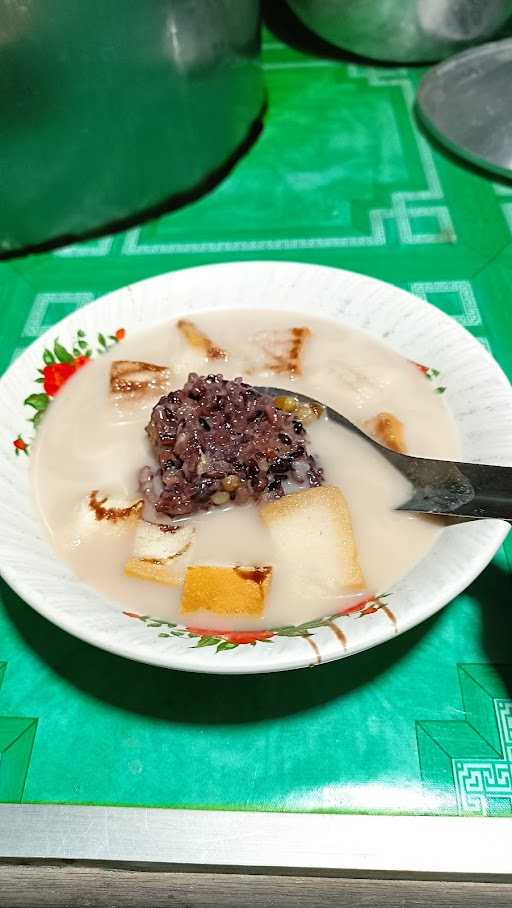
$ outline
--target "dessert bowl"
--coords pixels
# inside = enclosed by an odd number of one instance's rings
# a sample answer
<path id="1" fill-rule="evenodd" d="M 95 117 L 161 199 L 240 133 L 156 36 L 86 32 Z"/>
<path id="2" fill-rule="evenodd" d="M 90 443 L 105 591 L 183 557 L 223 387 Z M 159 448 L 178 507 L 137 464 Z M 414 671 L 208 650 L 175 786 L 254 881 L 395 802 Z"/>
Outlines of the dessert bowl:
<path id="1" fill-rule="evenodd" d="M 27 603 L 59 627 L 100 648 L 142 662 L 182 670 L 219 673 L 257 673 L 305 667 L 345 657 L 381 643 L 427 619 L 465 589 L 487 565 L 507 535 L 509 524 L 496 520 L 467 521 L 443 527 L 425 555 L 387 589 L 371 591 L 340 611 L 290 623 L 232 630 L 199 627 L 189 618 L 161 618 L 145 608 L 142 595 L 139 607 L 130 609 L 81 580 L 52 547 L 35 503 L 31 472 L 31 456 L 36 432 L 61 385 L 84 365 L 89 356 L 121 351 L 123 339 L 157 325 L 224 310 L 261 312 L 263 322 L 268 310 L 321 317 L 348 328 L 361 330 L 419 366 L 425 382 L 432 382 L 432 393 L 441 392 L 458 430 L 461 460 L 512 466 L 512 391 L 503 372 L 483 347 L 456 322 L 431 305 L 398 288 L 363 275 L 320 266 L 275 262 L 240 262 L 194 268 L 155 277 L 115 291 L 78 310 L 45 333 L 14 362 L 0 381 L 1 433 L 0 491 L 4 514 L 0 529 L 0 569 L 5 580 Z"/>

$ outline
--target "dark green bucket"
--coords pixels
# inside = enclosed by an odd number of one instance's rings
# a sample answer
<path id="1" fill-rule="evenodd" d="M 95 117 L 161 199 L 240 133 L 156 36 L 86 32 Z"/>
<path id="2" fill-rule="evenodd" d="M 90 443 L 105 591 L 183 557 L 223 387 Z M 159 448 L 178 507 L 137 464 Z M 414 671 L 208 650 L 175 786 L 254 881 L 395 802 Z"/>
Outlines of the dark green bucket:
<path id="1" fill-rule="evenodd" d="M 181 194 L 194 191 L 227 162 L 247 136 L 263 105 L 263 86 L 259 55 L 259 1 L 251 0 L 0 0 L 0 253 L 7 254 L 23 248 L 76 237 L 124 221 L 179 200 Z"/>

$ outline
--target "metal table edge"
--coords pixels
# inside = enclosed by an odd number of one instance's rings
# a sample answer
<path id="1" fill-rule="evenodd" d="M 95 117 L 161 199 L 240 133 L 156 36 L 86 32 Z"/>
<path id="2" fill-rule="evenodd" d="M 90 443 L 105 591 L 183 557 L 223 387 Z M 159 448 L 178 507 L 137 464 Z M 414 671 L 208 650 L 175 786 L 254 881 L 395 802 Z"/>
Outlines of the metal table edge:
<path id="1" fill-rule="evenodd" d="M 456 875 L 472 877 L 512 877 L 512 825 L 506 818 L 343 815 L 78 806 L 0 804 L 0 859 L 78 860 L 140 863 L 197 867 L 268 869 L 373 873 Z"/>

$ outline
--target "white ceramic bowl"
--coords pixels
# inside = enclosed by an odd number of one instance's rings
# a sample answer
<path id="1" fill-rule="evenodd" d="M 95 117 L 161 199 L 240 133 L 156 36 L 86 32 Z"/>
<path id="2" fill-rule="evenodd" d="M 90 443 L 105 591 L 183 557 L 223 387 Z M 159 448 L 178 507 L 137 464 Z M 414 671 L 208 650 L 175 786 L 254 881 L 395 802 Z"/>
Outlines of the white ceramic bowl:
<path id="1" fill-rule="evenodd" d="M 318 314 L 364 330 L 409 358 L 440 368 L 448 402 L 459 427 L 465 460 L 512 465 L 512 391 L 504 374 L 482 346 L 454 321 L 425 302 L 397 288 L 368 277 L 336 269 L 292 263 L 246 262 L 207 266 L 158 276 L 109 294 L 79 310 L 48 331 L 20 356 L 0 381 L 1 444 L 0 475 L 1 522 L 0 527 L 0 566 L 4 578 L 26 602 L 55 624 L 91 644 L 138 661 L 185 670 L 221 673 L 268 672 L 302 667 L 341 658 L 378 644 L 428 618 L 461 592 L 487 565 L 507 534 L 509 524 L 499 521 L 475 521 L 445 528 L 428 554 L 390 590 L 386 600 L 369 604 L 348 616 L 270 635 L 264 642 L 237 636 L 200 635 L 142 616 L 126 616 L 120 604 L 108 600 L 76 578 L 51 550 L 34 509 L 29 484 L 29 458 L 20 451 L 16 458 L 12 442 L 20 433 L 27 442 L 31 435 L 24 398 L 42 388 L 33 384 L 46 347 L 51 346 L 57 334 L 63 345 L 71 347 L 79 329 L 89 337 L 113 335 L 120 326 L 129 333 L 183 314 L 205 309 L 272 308 Z"/>

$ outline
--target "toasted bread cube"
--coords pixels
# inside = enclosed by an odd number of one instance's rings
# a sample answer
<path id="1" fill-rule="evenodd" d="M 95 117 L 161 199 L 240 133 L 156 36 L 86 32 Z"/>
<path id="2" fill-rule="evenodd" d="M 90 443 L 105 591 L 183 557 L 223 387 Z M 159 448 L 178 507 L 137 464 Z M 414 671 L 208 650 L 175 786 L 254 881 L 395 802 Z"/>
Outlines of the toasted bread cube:
<path id="1" fill-rule="evenodd" d="M 302 370 L 302 356 L 305 344 L 312 333 L 308 327 L 294 327 L 287 329 L 262 330 L 257 332 L 250 339 L 248 355 L 249 361 L 245 371 L 249 373 L 269 370 L 276 374 L 287 375 L 293 377 L 300 375 Z"/>
<path id="2" fill-rule="evenodd" d="M 405 454 L 407 450 L 404 435 L 404 427 L 402 422 L 392 414 L 388 412 L 380 412 L 372 419 L 365 422 L 363 428 L 380 443 L 394 451 Z"/>
<path id="3" fill-rule="evenodd" d="M 209 359 L 221 359 L 225 360 L 227 356 L 226 352 L 215 343 L 192 322 L 185 319 L 180 319 L 177 323 L 177 327 L 180 332 L 190 347 L 202 352 Z"/>
<path id="4" fill-rule="evenodd" d="M 280 564 L 295 595 L 302 598 L 323 598 L 355 592 L 365 588 L 365 582 L 359 563 L 353 535 L 349 509 L 342 493 L 337 487 L 323 486 L 291 494 L 262 506 L 260 510 L 261 518 L 269 530 L 278 554 Z"/>
<path id="5" fill-rule="evenodd" d="M 110 380 L 110 390 L 114 399 L 122 401 L 129 400 L 136 400 L 149 397 L 155 398 L 169 389 L 172 376 L 171 371 L 166 367 L 151 363 L 126 360 L 116 360 L 111 363 Z"/>
<path id="6" fill-rule="evenodd" d="M 112 405 L 112 415 L 114 420 L 124 422 L 139 417 L 140 413 L 152 406 L 159 397 L 171 390 L 173 372 L 166 367 L 147 362 L 124 360 L 112 361 L 110 376 L 110 398 Z"/>
<path id="7" fill-rule="evenodd" d="M 84 538 L 96 532 L 107 532 L 111 534 L 118 534 L 134 526 L 142 513 L 143 507 L 143 502 L 141 498 L 136 499 L 95 490 L 81 503 L 78 510 L 77 524 L 78 536 Z"/>
<path id="8" fill-rule="evenodd" d="M 190 613 L 203 610 L 222 615 L 261 617 L 264 611 L 265 600 L 270 587 L 272 571 L 272 567 L 232 567 L 190 566 L 187 570 L 181 602 L 181 613 Z"/>
<path id="9" fill-rule="evenodd" d="M 182 584 L 186 569 L 191 557 L 195 531 L 194 527 L 188 523 L 173 525 L 152 524 L 141 519 L 137 525 L 132 556 L 125 563 L 124 571 L 126 575 L 165 584 L 172 586 L 178 586 Z"/>

